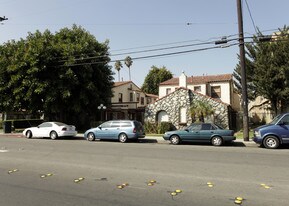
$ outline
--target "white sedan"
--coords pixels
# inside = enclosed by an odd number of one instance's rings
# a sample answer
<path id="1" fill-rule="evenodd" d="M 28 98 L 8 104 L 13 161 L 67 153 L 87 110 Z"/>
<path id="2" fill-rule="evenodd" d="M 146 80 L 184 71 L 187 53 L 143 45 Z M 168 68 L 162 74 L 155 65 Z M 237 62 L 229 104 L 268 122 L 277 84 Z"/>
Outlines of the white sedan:
<path id="1" fill-rule="evenodd" d="M 69 136 L 73 136 L 73 137 L 77 135 L 77 132 L 75 126 L 71 125 L 69 125 L 59 122 L 44 122 L 36 127 L 32 127 L 28 128 L 23 131 L 23 135 L 27 138 L 38 137 L 49 137 L 54 140 L 55 139 L 59 137 Z"/>

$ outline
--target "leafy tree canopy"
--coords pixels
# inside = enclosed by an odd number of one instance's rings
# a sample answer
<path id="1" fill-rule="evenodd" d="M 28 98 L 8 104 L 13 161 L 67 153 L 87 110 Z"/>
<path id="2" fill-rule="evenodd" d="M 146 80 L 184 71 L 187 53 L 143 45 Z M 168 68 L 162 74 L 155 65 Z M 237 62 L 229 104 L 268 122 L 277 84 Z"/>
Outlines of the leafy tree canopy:
<path id="1" fill-rule="evenodd" d="M 249 99 L 253 99 L 259 95 L 264 97 L 270 101 L 271 107 L 275 114 L 285 111 L 289 100 L 289 27 L 284 26 L 280 31 L 274 34 L 270 42 L 261 42 L 256 36 L 253 40 L 253 44 L 251 43 L 246 44 L 246 65 L 248 88 L 248 95 Z M 235 82 L 236 88 L 241 92 L 241 84 L 240 65 L 237 66 L 234 72 Z M 261 32 L 258 36 L 262 36 Z"/>
<path id="2" fill-rule="evenodd" d="M 147 93 L 158 95 L 158 91 L 159 85 L 160 83 L 172 78 L 173 78 L 173 76 L 171 72 L 164 66 L 160 68 L 156 67 L 157 66 L 152 66 L 151 69 L 146 77 L 142 86 L 142 90 Z"/>
<path id="3" fill-rule="evenodd" d="M 64 28 L 54 34 L 47 30 L 42 33 L 39 30 L 34 33 L 29 33 L 27 37 L 18 41 L 10 41 L 0 46 L 0 110 L 5 111 L 16 111 L 25 110 L 34 113 L 43 112 L 48 120 L 56 120 L 79 125 L 84 125 L 95 116 L 97 110 L 97 106 L 101 103 L 108 105 L 112 95 L 111 88 L 113 84 L 113 73 L 108 63 L 110 60 L 108 56 L 108 42 L 100 43 L 87 31 L 73 24 L 72 28 Z"/>

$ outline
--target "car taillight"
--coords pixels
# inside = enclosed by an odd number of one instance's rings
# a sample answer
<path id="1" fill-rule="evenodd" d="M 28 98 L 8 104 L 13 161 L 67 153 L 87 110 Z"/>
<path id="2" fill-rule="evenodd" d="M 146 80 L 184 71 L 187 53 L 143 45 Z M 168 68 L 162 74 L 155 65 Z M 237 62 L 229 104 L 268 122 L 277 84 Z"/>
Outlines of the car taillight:
<path id="1" fill-rule="evenodd" d="M 136 128 L 134 128 L 133 131 L 133 133 L 136 133 Z"/>
<path id="2" fill-rule="evenodd" d="M 61 131 L 66 131 L 68 129 L 65 127 L 61 129 L 63 130 Z"/>

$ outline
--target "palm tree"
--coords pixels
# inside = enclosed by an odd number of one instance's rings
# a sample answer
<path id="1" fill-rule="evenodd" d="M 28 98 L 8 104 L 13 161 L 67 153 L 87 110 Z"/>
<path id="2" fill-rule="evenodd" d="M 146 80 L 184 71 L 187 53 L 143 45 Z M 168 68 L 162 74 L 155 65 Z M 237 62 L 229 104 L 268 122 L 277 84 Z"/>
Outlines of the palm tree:
<path id="1" fill-rule="evenodd" d="M 214 113 L 214 109 L 213 108 L 207 101 L 195 100 L 191 105 L 190 111 L 191 113 L 192 118 L 198 121 L 204 122 L 205 117 L 206 117 L 213 114 Z"/>
<path id="2" fill-rule="evenodd" d="M 131 79 L 130 68 L 133 62 L 131 57 L 129 56 L 128 55 L 125 59 L 125 65 L 128 67 L 129 71 L 129 79 L 131 82 Z"/>
<path id="3" fill-rule="evenodd" d="M 115 68 L 118 72 L 118 80 L 120 83 L 120 69 L 123 67 L 121 61 L 119 60 L 118 59 L 115 63 Z"/>

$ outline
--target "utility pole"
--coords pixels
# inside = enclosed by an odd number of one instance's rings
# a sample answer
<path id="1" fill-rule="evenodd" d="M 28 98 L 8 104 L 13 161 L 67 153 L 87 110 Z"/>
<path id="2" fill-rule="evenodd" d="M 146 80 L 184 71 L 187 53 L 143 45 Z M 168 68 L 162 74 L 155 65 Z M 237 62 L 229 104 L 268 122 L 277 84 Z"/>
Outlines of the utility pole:
<path id="1" fill-rule="evenodd" d="M 241 101 L 243 112 L 243 137 L 244 141 L 249 141 L 249 135 L 248 106 L 247 87 L 246 69 L 245 64 L 245 54 L 244 41 L 243 22 L 242 7 L 241 0 L 237 0 L 237 8 L 238 18 L 239 38 L 240 57 L 241 75 L 242 95 L 242 103 Z"/>

